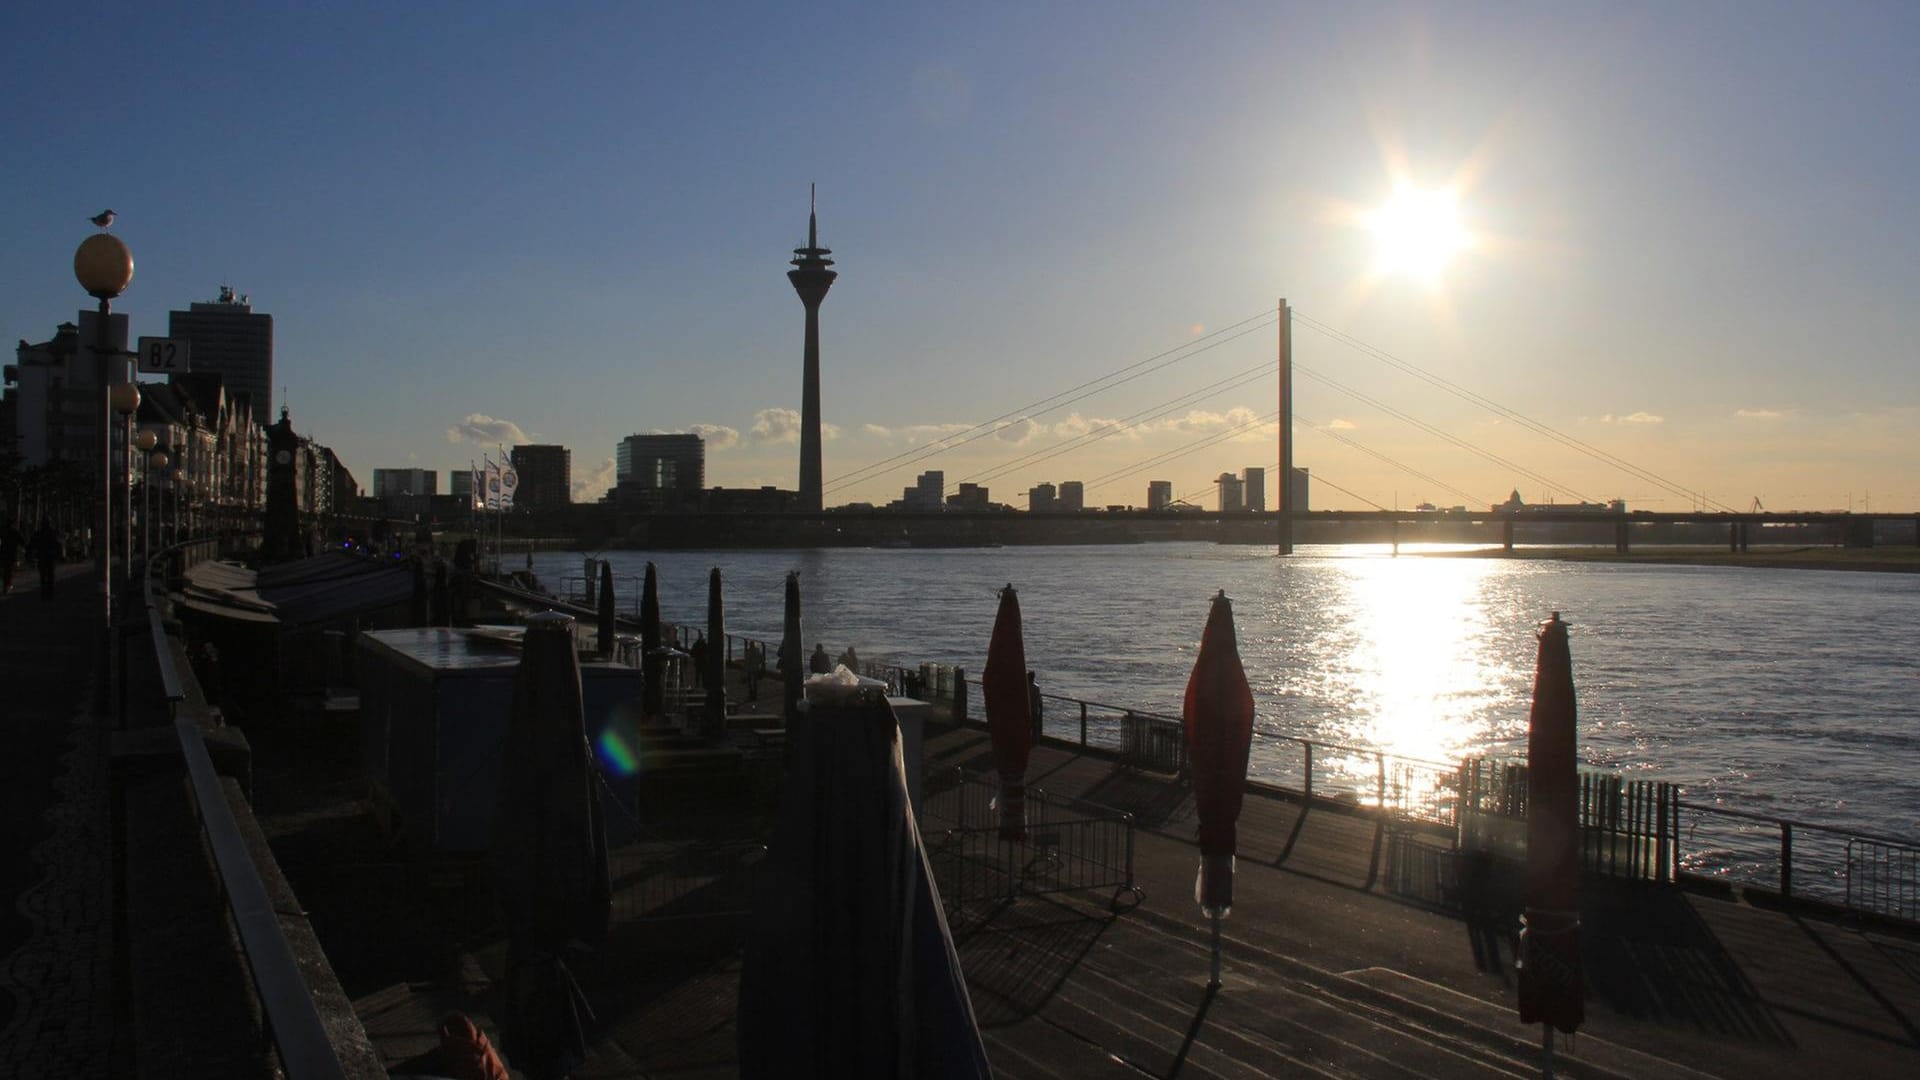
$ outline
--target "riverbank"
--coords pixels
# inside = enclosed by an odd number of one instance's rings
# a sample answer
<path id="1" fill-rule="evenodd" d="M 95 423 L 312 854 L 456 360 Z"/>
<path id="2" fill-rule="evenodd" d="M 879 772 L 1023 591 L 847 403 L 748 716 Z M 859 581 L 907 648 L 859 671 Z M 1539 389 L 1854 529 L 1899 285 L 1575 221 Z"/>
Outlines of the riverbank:
<path id="1" fill-rule="evenodd" d="M 1920 573 L 1920 547 L 1890 548 L 1787 547 L 1755 549 L 1743 553 L 1698 546 L 1656 546 L 1636 549 L 1624 554 L 1607 547 L 1554 546 L 1550 547 L 1520 547 L 1508 552 L 1498 547 L 1439 551 L 1405 551 L 1401 554 L 1429 557 L 1497 558 L 1581 562 L 1747 567 L 1751 568 L 1833 570 L 1909 573 Z"/>

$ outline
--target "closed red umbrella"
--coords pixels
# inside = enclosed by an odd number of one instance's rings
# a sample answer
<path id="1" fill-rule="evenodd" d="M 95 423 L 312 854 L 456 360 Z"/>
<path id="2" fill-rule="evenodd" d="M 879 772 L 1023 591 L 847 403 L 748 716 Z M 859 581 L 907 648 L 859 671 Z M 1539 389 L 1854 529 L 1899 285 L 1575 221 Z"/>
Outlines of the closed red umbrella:
<path id="1" fill-rule="evenodd" d="M 1576 712 L 1567 627 L 1557 612 L 1541 627 L 1533 697 L 1529 719 L 1528 764 L 1528 861 L 1523 928 L 1519 953 L 1518 1006 L 1522 1023 L 1542 1022 L 1547 1075 L 1551 1075 L 1551 1029 L 1573 1033 L 1584 1020 L 1584 989 L 1580 956 L 1578 883 L 1580 844 L 1577 819 Z"/>
<path id="2" fill-rule="evenodd" d="M 1009 584 L 1002 592 L 981 682 L 995 766 L 1000 778 L 1000 836 L 1007 840 L 1025 840 L 1024 784 L 1033 738 L 1021 617 L 1015 589 Z"/>
<path id="3" fill-rule="evenodd" d="M 1195 897 L 1212 921 L 1213 949 L 1210 986 L 1219 987 L 1219 920 L 1231 909 L 1237 820 L 1242 809 L 1253 725 L 1254 701 L 1239 655 L 1230 602 L 1222 590 L 1213 600 L 1183 702 L 1183 723 L 1199 822 L 1198 837 L 1201 857 Z"/>

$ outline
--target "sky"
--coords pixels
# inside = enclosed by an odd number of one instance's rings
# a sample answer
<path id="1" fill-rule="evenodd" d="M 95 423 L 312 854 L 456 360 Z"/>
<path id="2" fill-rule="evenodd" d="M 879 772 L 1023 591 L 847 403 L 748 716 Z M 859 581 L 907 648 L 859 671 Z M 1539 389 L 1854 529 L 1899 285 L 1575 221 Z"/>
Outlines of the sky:
<path id="1" fill-rule="evenodd" d="M 1920 510 L 1920 304 L 1920 84 L 1910 65 L 1920 14 L 1915 4 L 1221 4 L 796 4 L 10 5 L 0 19 L 9 104 L 0 111 L 0 330 L 37 342 L 89 301 L 69 273 L 88 216 L 111 206 L 138 268 L 119 302 L 137 334 L 164 334 L 167 313 L 231 285 L 276 319 L 276 381 L 298 429 L 335 448 L 365 488 L 375 467 L 456 468 L 521 440 L 570 446 L 576 498 L 605 490 L 617 440 L 635 432 L 697 431 L 707 438 L 708 484 L 795 486 L 803 311 L 784 277 L 817 183 L 820 236 L 841 273 L 821 312 L 827 502 L 888 501 L 928 468 L 1020 507 L 1032 483 L 1083 480 L 1089 504 L 1143 504 L 1149 479 L 1211 507 L 1213 476 L 1278 462 L 1275 308 L 1294 307 L 1294 445 L 1319 509 L 1614 499 L 1643 508 Z M 1402 187 L 1452 205 L 1454 253 L 1428 273 L 1385 264 L 1374 212 Z"/>

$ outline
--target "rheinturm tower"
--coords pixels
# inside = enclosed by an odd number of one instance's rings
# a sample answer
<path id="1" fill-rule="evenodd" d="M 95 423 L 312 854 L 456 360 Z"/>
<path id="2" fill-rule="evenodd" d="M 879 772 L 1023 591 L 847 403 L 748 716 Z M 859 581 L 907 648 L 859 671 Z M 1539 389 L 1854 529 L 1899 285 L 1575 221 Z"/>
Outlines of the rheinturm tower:
<path id="1" fill-rule="evenodd" d="M 831 268 L 830 250 L 820 247 L 817 240 L 817 220 L 810 187 L 809 237 L 807 246 L 794 250 L 793 269 L 787 275 L 806 310 L 801 421 L 798 508 L 804 511 L 819 512 L 823 507 L 822 452 L 822 430 L 819 363 L 819 308 L 837 275 Z"/>

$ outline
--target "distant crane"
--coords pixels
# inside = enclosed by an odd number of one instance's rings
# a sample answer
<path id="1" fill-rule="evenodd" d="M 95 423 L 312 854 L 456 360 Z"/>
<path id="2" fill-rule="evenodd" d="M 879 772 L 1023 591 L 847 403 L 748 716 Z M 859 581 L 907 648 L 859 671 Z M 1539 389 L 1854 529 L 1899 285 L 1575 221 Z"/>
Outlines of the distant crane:
<path id="1" fill-rule="evenodd" d="M 1766 513 L 1765 509 L 1759 496 L 1755 495 L 1752 500 L 1752 505 L 1749 512 L 1755 514 Z"/>

